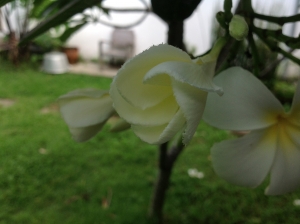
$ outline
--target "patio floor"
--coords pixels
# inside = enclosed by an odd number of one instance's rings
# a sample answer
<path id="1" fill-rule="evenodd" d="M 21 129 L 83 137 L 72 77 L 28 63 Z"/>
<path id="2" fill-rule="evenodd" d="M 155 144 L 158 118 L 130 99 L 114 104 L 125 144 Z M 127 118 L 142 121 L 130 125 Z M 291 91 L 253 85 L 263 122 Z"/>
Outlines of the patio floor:
<path id="1" fill-rule="evenodd" d="M 85 62 L 83 63 L 79 63 L 71 65 L 69 65 L 69 72 L 71 73 L 85 75 L 97 76 L 108 77 L 113 78 L 116 74 L 118 70 L 117 68 L 112 68 L 108 66 L 105 65 L 100 67 L 101 66 L 97 63 L 89 62 Z"/>
<path id="2" fill-rule="evenodd" d="M 99 63 L 91 62 L 80 62 L 80 63 L 69 65 L 69 72 L 75 74 L 87 75 L 96 76 L 108 77 L 113 78 L 117 73 L 119 69 L 118 68 L 110 67 L 107 65 L 102 65 L 101 67 Z M 280 74 L 281 77 L 287 79 L 292 79 L 299 78 L 299 66 L 294 63 L 290 62 L 289 63 L 287 67 L 281 66 Z M 287 72 L 281 71 L 284 67 L 285 68 Z"/>

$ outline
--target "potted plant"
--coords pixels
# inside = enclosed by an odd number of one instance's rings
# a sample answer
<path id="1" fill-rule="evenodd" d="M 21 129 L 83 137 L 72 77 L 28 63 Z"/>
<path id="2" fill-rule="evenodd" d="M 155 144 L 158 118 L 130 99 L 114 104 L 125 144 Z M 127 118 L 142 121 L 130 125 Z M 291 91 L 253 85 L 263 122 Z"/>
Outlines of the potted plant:
<path id="1" fill-rule="evenodd" d="M 76 64 L 78 62 L 79 58 L 79 51 L 78 47 L 67 46 L 63 46 L 61 49 L 63 53 L 64 52 L 66 54 L 69 64 Z"/>

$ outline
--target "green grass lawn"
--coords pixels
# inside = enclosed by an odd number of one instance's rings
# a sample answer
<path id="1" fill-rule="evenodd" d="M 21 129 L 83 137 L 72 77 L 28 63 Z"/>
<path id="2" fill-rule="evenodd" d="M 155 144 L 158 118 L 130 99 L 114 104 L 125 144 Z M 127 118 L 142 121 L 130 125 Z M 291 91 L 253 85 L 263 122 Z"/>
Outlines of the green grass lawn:
<path id="1" fill-rule="evenodd" d="M 15 68 L 0 61 L 0 99 L 14 99 L 15 105 L 8 107 L 0 107 L 0 224 L 12 224 L 16 223 L 29 224 L 41 223 L 46 224 L 130 224 L 134 223 L 141 224 L 147 223 L 147 212 L 157 172 L 157 147 L 142 142 L 130 131 L 115 134 L 108 132 L 108 125 L 93 139 L 85 143 L 77 143 L 72 140 L 67 127 L 58 113 L 55 101 L 61 95 L 78 88 L 90 87 L 108 89 L 111 79 L 68 74 L 62 75 L 48 75 L 24 65 Z M 225 132 L 217 130 L 202 123 L 191 143 L 181 155 L 175 165 L 164 211 L 165 224 L 192 224 L 196 223 L 229 224 L 259 223 L 268 224 L 299 223 L 300 206 L 293 206 L 293 200 L 300 198 L 300 190 L 288 195 L 277 197 L 268 197 L 263 194 L 267 183 L 254 190 L 234 186 L 214 175 L 209 157 L 209 150 L 213 143 L 231 136 Z M 204 173 L 204 179 L 190 178 L 187 173 L 188 168 L 196 168 Z"/>

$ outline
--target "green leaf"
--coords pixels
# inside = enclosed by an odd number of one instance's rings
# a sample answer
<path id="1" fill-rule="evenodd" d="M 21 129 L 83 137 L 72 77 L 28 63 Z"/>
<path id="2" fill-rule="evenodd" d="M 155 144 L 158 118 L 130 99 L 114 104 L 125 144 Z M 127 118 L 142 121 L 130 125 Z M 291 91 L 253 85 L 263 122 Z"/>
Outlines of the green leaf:
<path id="1" fill-rule="evenodd" d="M 67 5 L 62 8 L 56 13 L 52 15 L 48 18 L 43 21 L 32 30 L 26 34 L 20 42 L 20 46 L 31 40 L 50 29 L 51 28 L 61 24 L 65 22 L 73 16 L 78 13 L 80 13 L 86 9 L 95 5 L 99 4 L 102 0 L 84 0 L 86 1 L 78 0 L 71 0 Z"/>
<path id="2" fill-rule="evenodd" d="M 59 10 L 60 9 L 64 7 L 70 3 L 70 1 L 66 1 L 65 4 L 62 4 L 58 1 L 54 1 L 56 2 L 49 2 L 51 3 L 47 5 L 41 13 L 40 16 L 43 17 L 47 17 L 54 14 L 55 12 L 56 14 Z"/>
<path id="3" fill-rule="evenodd" d="M 0 7 L 1 7 L 8 3 L 14 1 L 12 0 L 0 0 Z"/>
<path id="4" fill-rule="evenodd" d="M 66 42 L 70 37 L 72 35 L 81 28 L 88 22 L 86 21 L 82 21 L 84 22 L 73 27 L 67 27 L 65 31 L 59 38 L 62 42 Z"/>
<path id="5" fill-rule="evenodd" d="M 35 18 L 42 18 L 43 13 L 46 8 L 51 4 L 52 4 L 52 0 L 34 0 L 33 4 L 34 6 L 31 12 L 31 16 Z"/>

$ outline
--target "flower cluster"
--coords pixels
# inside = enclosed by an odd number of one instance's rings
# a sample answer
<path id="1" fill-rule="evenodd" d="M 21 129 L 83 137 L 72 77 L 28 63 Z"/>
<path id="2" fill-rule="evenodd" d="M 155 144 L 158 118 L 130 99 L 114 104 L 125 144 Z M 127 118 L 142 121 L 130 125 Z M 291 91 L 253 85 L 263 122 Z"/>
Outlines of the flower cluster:
<path id="1" fill-rule="evenodd" d="M 216 92 L 222 95 L 222 89 L 212 83 L 216 61 L 216 58 L 212 58 L 208 56 L 194 60 L 185 52 L 170 45 L 163 44 L 158 46 L 154 46 L 125 63 L 112 82 L 110 90 L 110 96 L 102 91 L 92 90 L 77 90 L 59 98 L 59 102 L 61 107 L 61 112 L 72 133 L 75 140 L 80 141 L 84 141 L 94 136 L 101 128 L 106 120 L 112 115 L 114 110 L 126 122 L 130 124 L 134 133 L 144 141 L 151 144 L 161 144 L 168 141 L 179 132 L 183 131 L 183 143 L 188 144 L 194 134 L 201 119 L 205 106 L 208 91 Z M 83 109 L 76 110 L 75 107 Z"/>
<path id="2" fill-rule="evenodd" d="M 112 105 L 112 100 L 108 93 L 108 91 L 92 89 L 83 89 L 79 90 L 75 90 L 58 98 L 58 102 L 60 107 L 60 111 L 64 120 L 68 126 L 71 133 L 75 141 L 81 142 L 85 141 L 89 139 L 98 133 L 102 128 L 106 122 L 115 112 L 115 111 Z"/>
<path id="3" fill-rule="evenodd" d="M 300 184 L 300 85 L 298 85 L 290 112 L 286 113 L 282 105 L 262 83 L 249 72 L 239 67 L 234 67 L 226 70 L 213 79 L 218 50 L 213 49 L 209 55 L 193 60 L 184 52 L 174 47 L 164 44 L 152 47 L 125 63 L 114 79 L 109 92 L 91 89 L 77 90 L 60 97 L 59 101 L 61 113 L 75 140 L 80 141 L 86 141 L 99 132 L 107 120 L 114 114 L 118 114 L 122 119 L 120 124 L 113 130 L 123 130 L 130 127 L 137 136 L 144 141 L 151 144 L 161 144 L 170 140 L 178 133 L 182 133 L 182 142 L 187 145 L 192 138 L 203 115 L 204 121 L 216 127 L 229 130 L 250 131 L 250 133 L 240 138 L 221 142 L 214 145 L 211 150 L 212 162 L 216 173 L 228 181 L 238 185 L 253 187 L 260 185 L 270 172 L 270 185 L 266 190 L 266 194 L 275 195 L 286 193 L 296 189 Z"/>

